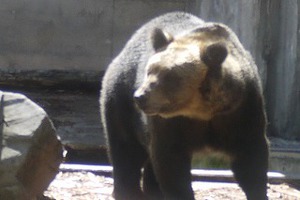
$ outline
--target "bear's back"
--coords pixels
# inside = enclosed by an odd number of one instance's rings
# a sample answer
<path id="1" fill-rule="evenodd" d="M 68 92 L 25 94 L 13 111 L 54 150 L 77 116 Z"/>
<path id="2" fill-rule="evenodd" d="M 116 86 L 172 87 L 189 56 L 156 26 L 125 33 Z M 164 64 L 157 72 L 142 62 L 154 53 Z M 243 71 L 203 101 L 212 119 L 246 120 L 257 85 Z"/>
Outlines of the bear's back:
<path id="1" fill-rule="evenodd" d="M 140 55 L 149 54 L 149 53 L 153 54 L 154 51 L 151 40 L 150 40 L 153 30 L 157 28 L 162 29 L 167 32 L 174 36 L 178 35 L 185 31 L 193 29 L 202 25 L 204 21 L 190 14 L 182 12 L 172 12 L 155 18 L 142 26 L 141 28 L 137 30 L 129 40 L 121 52 L 118 57 L 125 55 L 125 59 L 132 55 L 135 62 L 137 54 Z"/>

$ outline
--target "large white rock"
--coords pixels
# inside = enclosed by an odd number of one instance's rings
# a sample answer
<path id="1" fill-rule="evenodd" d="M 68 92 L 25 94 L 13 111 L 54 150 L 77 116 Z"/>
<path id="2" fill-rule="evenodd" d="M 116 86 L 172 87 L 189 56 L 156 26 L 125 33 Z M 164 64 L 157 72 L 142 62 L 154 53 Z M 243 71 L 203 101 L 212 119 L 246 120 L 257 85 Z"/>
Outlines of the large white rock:
<path id="1" fill-rule="evenodd" d="M 58 172 L 59 166 L 62 161 L 62 146 L 56 134 L 56 131 L 51 121 L 44 110 L 23 95 L 14 93 L 0 92 L 0 139 L 1 143 L 0 150 L 0 200 L 12 200 L 17 199 L 28 200 L 35 199 L 42 195 L 44 191 L 55 177 Z"/>

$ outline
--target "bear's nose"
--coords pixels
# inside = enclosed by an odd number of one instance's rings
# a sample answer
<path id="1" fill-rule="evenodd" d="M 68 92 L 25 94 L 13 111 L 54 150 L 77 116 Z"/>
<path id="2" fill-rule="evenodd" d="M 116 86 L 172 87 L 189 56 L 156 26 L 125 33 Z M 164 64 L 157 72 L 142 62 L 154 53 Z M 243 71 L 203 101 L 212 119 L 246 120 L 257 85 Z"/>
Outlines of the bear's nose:
<path id="1" fill-rule="evenodd" d="M 134 94 L 134 100 L 136 104 L 137 104 L 140 109 L 141 109 L 145 108 L 147 100 L 147 95 L 143 92 L 136 91 Z"/>

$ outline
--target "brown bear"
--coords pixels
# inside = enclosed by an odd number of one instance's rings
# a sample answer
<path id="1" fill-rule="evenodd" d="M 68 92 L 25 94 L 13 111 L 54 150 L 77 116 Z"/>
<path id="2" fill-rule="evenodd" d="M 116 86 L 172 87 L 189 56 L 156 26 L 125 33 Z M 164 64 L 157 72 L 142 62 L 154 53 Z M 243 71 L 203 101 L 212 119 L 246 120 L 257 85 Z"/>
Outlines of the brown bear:
<path id="1" fill-rule="evenodd" d="M 193 191 L 191 185 L 191 160 L 193 152 L 200 151 L 207 148 L 220 152 L 229 156 L 233 173 L 237 181 L 249 200 L 260 200 L 267 199 L 266 191 L 268 160 L 268 145 L 266 137 L 266 117 L 261 84 L 255 63 L 249 54 L 243 47 L 234 33 L 226 25 L 215 23 L 205 23 L 201 19 L 186 13 L 177 12 L 164 15 L 154 19 L 140 28 L 133 36 L 122 51 L 109 66 L 103 79 L 100 101 L 103 126 L 107 136 L 110 158 L 113 166 L 114 186 L 114 195 L 116 199 L 194 199 Z"/>

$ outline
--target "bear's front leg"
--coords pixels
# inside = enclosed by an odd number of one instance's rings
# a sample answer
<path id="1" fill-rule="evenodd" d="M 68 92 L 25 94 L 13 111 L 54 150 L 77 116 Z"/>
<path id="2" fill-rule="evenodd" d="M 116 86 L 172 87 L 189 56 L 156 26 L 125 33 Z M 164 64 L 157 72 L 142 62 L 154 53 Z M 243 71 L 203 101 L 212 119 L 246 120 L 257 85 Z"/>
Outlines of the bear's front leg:
<path id="1" fill-rule="evenodd" d="M 141 200 L 146 199 L 143 194 L 140 187 L 141 169 L 144 159 L 145 153 L 141 147 L 132 143 L 124 143 L 119 141 L 115 143 L 111 142 L 110 153 L 113 166 L 114 190 L 113 195 L 116 200 Z"/>
<path id="2" fill-rule="evenodd" d="M 160 200 L 164 199 L 160 188 L 153 170 L 152 164 L 150 160 L 150 159 L 145 163 L 144 167 L 143 176 L 143 182 L 142 180 L 143 186 L 143 191 L 144 193 L 147 197 L 147 199 L 152 200 Z"/>
<path id="3" fill-rule="evenodd" d="M 233 161 L 232 165 L 232 169 L 234 173 L 236 179 L 240 186 L 243 190 L 247 196 L 247 200 L 268 200 L 267 193 L 267 181 L 268 159 L 268 145 L 266 139 L 262 139 L 259 141 L 254 141 L 250 144 L 245 144 L 245 148 L 238 153 Z"/>
<path id="4" fill-rule="evenodd" d="M 154 172 L 162 192 L 165 199 L 180 200 L 194 200 L 194 194 L 191 185 L 191 176 L 190 172 L 191 164 L 191 156 L 185 147 L 182 141 L 178 141 L 174 138 L 168 138 L 163 135 L 158 134 L 156 138 L 152 142 L 150 149 L 151 153 L 151 160 L 153 167 Z"/>

